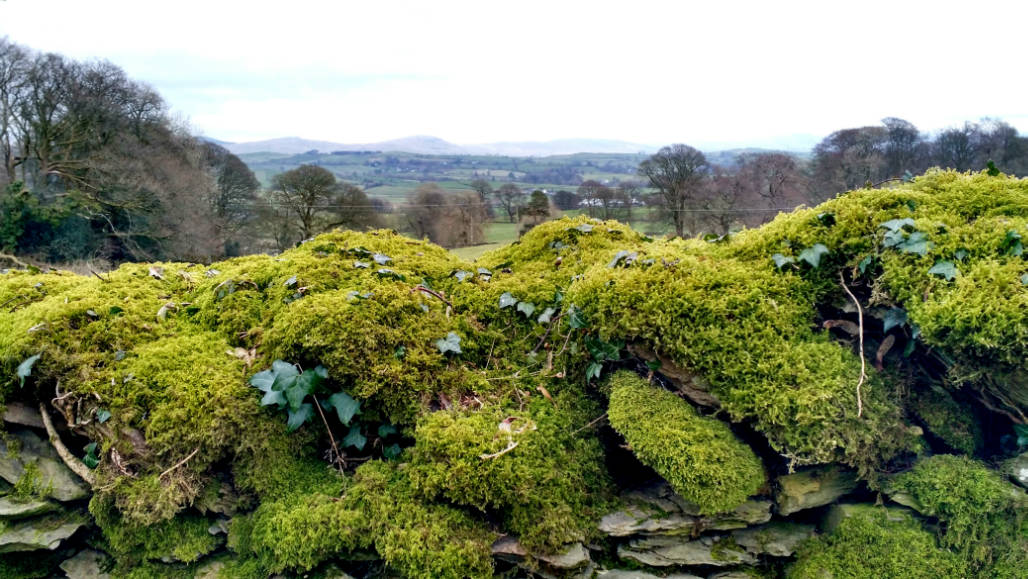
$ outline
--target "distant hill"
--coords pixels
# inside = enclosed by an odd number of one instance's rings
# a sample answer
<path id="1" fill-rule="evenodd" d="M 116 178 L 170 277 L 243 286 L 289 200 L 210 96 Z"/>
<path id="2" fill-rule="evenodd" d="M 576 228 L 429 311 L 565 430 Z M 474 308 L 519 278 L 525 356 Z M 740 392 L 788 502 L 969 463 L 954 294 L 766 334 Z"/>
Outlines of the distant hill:
<path id="1" fill-rule="evenodd" d="M 291 155 L 300 154 L 315 150 L 323 154 L 338 151 L 374 151 L 437 155 L 499 155 L 517 157 L 539 157 L 580 153 L 601 153 L 624 154 L 653 153 L 658 147 L 622 141 L 598 139 L 564 139 L 549 141 L 503 142 L 465 145 L 455 144 L 437 137 L 419 135 L 378 142 L 354 144 L 312 140 L 295 137 L 289 137 L 238 143 L 225 143 L 212 139 L 207 139 L 222 144 L 235 154 L 247 154 L 263 152 Z"/>

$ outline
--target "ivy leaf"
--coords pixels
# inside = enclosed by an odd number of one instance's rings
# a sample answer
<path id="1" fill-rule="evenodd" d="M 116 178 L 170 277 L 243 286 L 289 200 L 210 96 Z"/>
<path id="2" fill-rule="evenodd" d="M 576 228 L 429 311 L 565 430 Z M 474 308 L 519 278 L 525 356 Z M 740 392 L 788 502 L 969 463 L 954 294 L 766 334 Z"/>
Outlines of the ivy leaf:
<path id="1" fill-rule="evenodd" d="M 380 265 L 384 265 L 393 260 L 388 256 L 383 254 L 375 253 L 373 256 L 373 260 Z"/>
<path id="2" fill-rule="evenodd" d="M 500 296 L 499 301 L 499 306 L 501 309 L 513 306 L 517 304 L 518 300 L 512 296 L 509 292 L 505 292 Z"/>
<path id="3" fill-rule="evenodd" d="M 250 384 L 264 392 L 270 392 L 275 382 L 275 373 L 271 370 L 264 370 L 251 377 Z"/>
<path id="4" fill-rule="evenodd" d="M 631 252 L 624 250 L 620 250 L 615 255 L 611 262 L 607 264 L 607 268 L 616 268 L 623 260 L 626 267 L 631 265 L 636 260 L 638 256 L 637 252 Z"/>
<path id="5" fill-rule="evenodd" d="M 435 341 L 435 346 L 439 349 L 440 353 L 445 355 L 446 353 L 451 352 L 457 354 L 462 353 L 460 346 L 461 337 L 454 332 L 449 332 L 446 337 Z"/>
<path id="6" fill-rule="evenodd" d="M 492 275 L 491 271 L 483 267 L 479 267 L 477 270 L 477 273 L 483 281 L 487 282 L 491 280 Z"/>
<path id="7" fill-rule="evenodd" d="M 329 397 L 328 402 L 335 409 L 340 422 L 345 425 L 349 425 L 355 415 L 360 414 L 360 407 L 361 403 L 353 398 L 345 392 L 338 392 Z"/>
<path id="8" fill-rule="evenodd" d="M 541 324 L 547 324 L 551 322 L 552 315 L 556 312 L 555 308 L 551 307 L 547 307 L 541 315 L 537 318 L 537 322 Z"/>
<path id="9" fill-rule="evenodd" d="M 879 228 L 885 228 L 891 231 L 899 231 L 906 227 L 913 229 L 916 225 L 912 218 L 905 218 L 901 219 L 893 219 L 885 222 L 879 225 Z"/>
<path id="10" fill-rule="evenodd" d="M 262 398 L 261 401 L 261 406 L 267 406 L 276 405 L 281 409 L 288 403 L 281 390 L 268 390 Z"/>
<path id="11" fill-rule="evenodd" d="M 656 372 L 662 367 L 662 362 L 658 359 L 659 360 L 647 361 L 646 360 L 645 364 L 649 370 Z"/>
<path id="12" fill-rule="evenodd" d="M 968 256 L 969 252 L 965 249 L 962 248 L 955 251 L 954 256 L 957 261 L 962 261 Z"/>
<path id="13" fill-rule="evenodd" d="M 289 387 L 292 386 L 300 372 L 296 366 L 287 362 L 280 360 L 275 360 L 272 365 L 272 370 L 275 378 L 272 388 L 276 390 L 284 390 Z"/>
<path id="14" fill-rule="evenodd" d="M 398 434 L 398 431 L 395 425 L 389 424 L 383 424 L 378 427 L 377 431 L 380 438 L 386 438 L 389 436 Z"/>
<path id="15" fill-rule="evenodd" d="M 109 410 L 105 409 L 97 409 L 95 415 L 98 423 L 102 424 L 109 420 L 112 416 L 112 414 Z"/>
<path id="16" fill-rule="evenodd" d="M 20 381 L 20 386 L 24 388 L 25 379 L 31 375 L 31 371 L 34 364 L 41 356 L 41 354 L 36 354 L 26 359 L 19 364 L 16 370 L 16 375 Z"/>
<path id="17" fill-rule="evenodd" d="M 523 313 L 527 317 L 531 317 L 534 312 L 536 308 L 534 304 L 527 302 L 522 301 L 518 303 L 516 308 L 518 312 Z"/>
<path id="18" fill-rule="evenodd" d="M 1011 230 L 1006 233 L 1004 240 L 1001 245 L 1001 249 L 1005 255 L 1017 257 L 1023 255 L 1024 251 L 1022 240 L 1022 236 L 1015 230 Z"/>
<path id="19" fill-rule="evenodd" d="M 887 248 L 894 247 L 903 242 L 906 238 L 906 234 L 900 229 L 887 231 L 883 238 L 883 246 Z"/>
<path id="20" fill-rule="evenodd" d="M 354 260 L 354 268 L 363 269 L 365 269 L 370 268 L 370 264 L 371 263 L 358 260 Z"/>
<path id="21" fill-rule="evenodd" d="M 897 249 L 907 253 L 912 253 L 924 256 L 931 247 L 931 243 L 923 232 L 913 232 L 902 242 L 896 245 Z"/>
<path id="22" fill-rule="evenodd" d="M 623 346 L 623 342 L 606 342 L 596 338 L 590 337 L 586 339 L 586 346 L 593 359 L 601 362 L 606 360 L 613 361 L 620 360 L 620 351 Z"/>
<path id="23" fill-rule="evenodd" d="M 602 363 L 596 362 L 594 361 L 589 363 L 586 369 L 586 380 L 593 379 L 597 379 L 601 377 L 602 371 Z"/>
<path id="24" fill-rule="evenodd" d="M 953 262 L 947 261 L 937 261 L 933 267 L 928 270 L 929 274 L 943 277 L 948 281 L 952 281 L 956 276 L 958 271 Z"/>
<path id="25" fill-rule="evenodd" d="M 282 284 L 286 287 L 290 287 L 296 284 L 297 283 L 297 279 L 296 275 L 293 275 Z"/>
<path id="26" fill-rule="evenodd" d="M 858 264 L 858 269 L 860 270 L 861 274 L 865 274 L 868 267 L 872 265 L 874 261 L 874 256 L 868 256 L 864 257 Z"/>
<path id="27" fill-rule="evenodd" d="M 85 454 L 82 459 L 82 461 L 89 469 L 95 469 L 99 464 L 99 458 L 97 452 L 97 448 L 98 446 L 96 442 L 91 442 L 84 447 Z"/>
<path id="28" fill-rule="evenodd" d="M 821 258 L 829 253 L 828 249 L 825 245 L 818 243 L 811 247 L 803 250 L 799 255 L 798 259 L 807 263 L 814 268 L 818 268 L 820 264 Z"/>
<path id="29" fill-rule="evenodd" d="M 568 311 L 569 324 L 572 329 L 582 329 L 587 326 L 587 322 L 581 310 L 572 303 Z"/>
<path id="30" fill-rule="evenodd" d="M 404 281 L 406 280 L 405 276 L 387 268 L 383 268 L 376 270 L 376 274 L 381 277 L 390 279 L 394 279 L 400 281 Z"/>
<path id="31" fill-rule="evenodd" d="M 358 451 L 363 450 L 368 439 L 361 433 L 359 425 L 353 425 L 343 440 L 344 445 L 356 448 Z"/>
<path id="32" fill-rule="evenodd" d="M 784 255 L 780 253 L 775 253 L 772 257 L 772 259 L 779 270 L 784 266 L 795 262 L 795 258 Z"/>
<path id="33" fill-rule="evenodd" d="M 470 276 L 473 275 L 472 273 L 464 270 L 459 270 L 454 273 L 454 277 L 460 282 L 462 282 Z"/>
<path id="34" fill-rule="evenodd" d="M 592 224 L 585 223 L 573 228 L 583 233 L 588 233 L 592 231 L 594 227 Z"/>
<path id="35" fill-rule="evenodd" d="M 108 312 L 110 316 L 115 316 L 123 312 L 124 311 L 121 307 L 115 306 L 113 306 L 109 308 L 109 312 Z"/>
<path id="36" fill-rule="evenodd" d="M 817 219 L 823 226 L 828 227 L 835 225 L 836 221 L 834 213 L 828 212 L 817 214 Z"/>
<path id="37" fill-rule="evenodd" d="M 1015 433 L 1017 437 L 1016 440 L 1016 444 L 1020 449 L 1028 445 L 1028 425 L 1020 424 L 1014 424 L 1013 427 Z"/>
<path id="38" fill-rule="evenodd" d="M 907 312 L 900 308 L 891 308 L 885 312 L 883 319 L 883 333 L 886 333 L 894 327 L 899 327 L 906 324 L 908 316 Z"/>
<path id="39" fill-rule="evenodd" d="M 987 168 L 986 172 L 988 176 L 993 177 L 998 177 L 1001 173 L 992 160 L 987 161 Z"/>
<path id="40" fill-rule="evenodd" d="M 391 445 L 383 448 L 383 456 L 387 459 L 394 459 L 400 456 L 402 450 L 399 444 L 395 443 Z"/>
<path id="41" fill-rule="evenodd" d="M 1024 285 L 1028 285 L 1028 273 L 1026 273 L 1021 276 L 1020 280 L 1023 286 Z"/>
<path id="42" fill-rule="evenodd" d="M 304 403 L 297 410 L 288 409 L 288 415 L 287 426 L 289 431 L 294 431 L 308 421 L 313 416 L 313 405 L 310 403 Z"/>
<path id="43" fill-rule="evenodd" d="M 394 358 L 399 360 L 404 358 L 406 354 L 406 347 L 403 345 L 401 345 L 396 347 L 394 351 Z"/>

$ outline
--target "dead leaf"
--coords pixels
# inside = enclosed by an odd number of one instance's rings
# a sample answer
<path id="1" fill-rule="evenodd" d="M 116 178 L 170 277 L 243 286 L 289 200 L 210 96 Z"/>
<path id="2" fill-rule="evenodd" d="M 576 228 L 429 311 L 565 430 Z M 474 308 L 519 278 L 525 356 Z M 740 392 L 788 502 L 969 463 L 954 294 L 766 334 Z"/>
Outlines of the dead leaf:
<path id="1" fill-rule="evenodd" d="M 158 280 L 163 280 L 163 268 L 158 266 L 151 265 L 149 268 L 149 275 L 154 278 Z"/>
<path id="2" fill-rule="evenodd" d="M 884 366 L 883 361 L 884 358 L 895 343 L 895 336 L 892 334 L 888 334 L 885 338 L 878 349 L 876 356 L 875 366 L 878 370 L 882 370 Z"/>
<path id="3" fill-rule="evenodd" d="M 176 307 L 173 302 L 168 302 L 161 307 L 158 311 L 156 316 L 158 321 L 163 321 L 166 319 L 168 311 L 174 310 Z"/>
<path id="4" fill-rule="evenodd" d="M 553 399 L 551 395 L 545 387 L 540 385 L 537 389 L 546 399 L 552 403 L 553 403 Z"/>
<path id="5" fill-rule="evenodd" d="M 857 336 L 860 332 L 858 324 L 848 320 L 826 320 L 823 324 L 823 329 L 828 329 L 837 328 L 847 333 L 852 336 Z"/>

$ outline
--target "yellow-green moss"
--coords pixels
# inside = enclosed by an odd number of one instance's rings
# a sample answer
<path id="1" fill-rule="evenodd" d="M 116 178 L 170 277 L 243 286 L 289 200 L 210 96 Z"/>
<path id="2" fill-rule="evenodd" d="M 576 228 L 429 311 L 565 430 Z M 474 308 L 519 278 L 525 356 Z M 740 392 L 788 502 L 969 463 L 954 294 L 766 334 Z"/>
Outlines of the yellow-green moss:
<path id="1" fill-rule="evenodd" d="M 432 412 L 418 423 L 408 473 L 415 488 L 429 498 L 441 497 L 453 503 L 484 511 L 494 510 L 507 514 L 506 524 L 527 549 L 553 551 L 568 543 L 586 539 L 595 527 L 599 514 L 596 507 L 604 503 L 607 483 L 602 450 L 595 438 L 575 431 L 600 414 L 594 403 L 570 393 L 555 395 L 552 402 L 540 396 L 531 399 L 526 410 L 489 406 L 476 410 Z"/>
<path id="2" fill-rule="evenodd" d="M 939 519 L 943 526 L 940 542 L 960 553 L 978 570 L 987 576 L 997 571 L 991 567 L 999 561 L 1004 569 L 1020 563 L 1022 571 L 1028 567 L 1028 494 L 1003 479 L 1000 474 L 967 457 L 950 455 L 937 455 L 920 460 L 912 470 L 897 476 L 891 483 L 896 490 L 905 492 L 915 499 L 921 512 Z"/>
<path id="3" fill-rule="evenodd" d="M 983 441 L 981 429 L 974 415 L 966 405 L 958 404 L 948 393 L 929 389 L 915 394 L 912 399 L 911 406 L 915 414 L 925 425 L 929 431 L 954 450 L 973 456 L 982 448 Z"/>
<path id="4" fill-rule="evenodd" d="M 218 538 L 207 531 L 213 521 L 194 514 L 181 514 L 175 518 L 150 525 L 140 525 L 127 520 L 118 513 L 110 499 L 99 494 L 90 501 L 89 508 L 107 543 L 107 549 L 121 565 L 132 566 L 144 561 L 171 558 L 188 564 L 213 551 L 218 545 Z"/>
<path id="5" fill-rule="evenodd" d="M 450 506 L 425 501 L 417 496 L 404 469 L 390 463 L 371 461 L 358 469 L 352 481 L 341 497 L 300 493 L 283 499 L 263 502 L 251 518 L 234 525 L 232 543 L 238 552 L 256 557 L 265 568 L 275 571 L 290 569 L 307 571 L 329 557 L 342 557 L 358 549 L 373 548 L 388 566 L 408 577 L 489 577 L 493 571 L 490 547 L 496 535 L 466 513 Z"/>
<path id="6" fill-rule="evenodd" d="M 752 450 L 737 438 L 725 424 L 715 419 L 699 416 L 689 404 L 670 392 L 650 385 L 633 373 L 623 371 L 613 375 L 608 415 L 611 425 L 625 437 L 633 452 L 643 463 L 652 467 L 669 482 L 673 489 L 685 499 L 697 505 L 701 513 L 708 514 L 728 511 L 740 505 L 764 484 L 765 476 L 762 463 Z"/>
<path id="7" fill-rule="evenodd" d="M 959 556 L 939 547 L 933 535 L 923 529 L 919 523 L 908 517 L 890 518 L 884 509 L 867 506 L 857 513 L 842 520 L 832 533 L 809 540 L 798 550 L 796 562 L 788 568 L 786 576 L 792 579 L 850 578 L 857 579 L 892 577 L 934 579 L 944 578 L 961 579 L 967 577 L 967 565 Z"/>

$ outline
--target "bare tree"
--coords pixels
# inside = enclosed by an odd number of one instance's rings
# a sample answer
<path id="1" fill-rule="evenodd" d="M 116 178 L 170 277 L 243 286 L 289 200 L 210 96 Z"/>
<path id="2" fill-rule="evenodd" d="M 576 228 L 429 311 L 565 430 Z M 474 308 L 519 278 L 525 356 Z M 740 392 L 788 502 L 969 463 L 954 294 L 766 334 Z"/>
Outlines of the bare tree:
<path id="1" fill-rule="evenodd" d="M 483 206 L 479 203 L 476 193 L 463 193 L 448 194 L 435 183 L 423 183 L 409 197 L 405 213 L 410 230 L 416 237 L 425 238 L 444 247 L 458 247 L 482 243 L 484 237 L 482 228 L 486 218 Z"/>
<path id="2" fill-rule="evenodd" d="M 470 184 L 471 189 L 475 191 L 478 197 L 478 201 L 482 204 L 488 218 L 493 218 L 494 214 L 490 199 L 494 196 L 494 191 L 490 183 L 484 179 L 479 178 L 472 181 Z"/>
<path id="3" fill-rule="evenodd" d="M 512 183 L 506 183 L 495 190 L 495 197 L 498 203 L 506 212 L 511 223 L 515 222 L 518 209 L 523 197 L 522 192 L 518 186 Z"/>
<path id="4" fill-rule="evenodd" d="M 669 212 L 677 235 L 684 236 L 690 220 L 686 212 L 695 202 L 709 167 L 706 158 L 699 150 L 684 144 L 675 144 L 663 148 L 639 165 L 638 174 L 647 179 L 651 187 L 657 189 L 663 202 L 664 209 Z"/>
<path id="5" fill-rule="evenodd" d="M 302 239 L 307 239 L 320 232 L 340 226 L 352 229 L 364 229 L 376 226 L 379 221 L 372 205 L 363 190 L 353 185 L 338 182 L 334 174 L 324 168 L 314 165 L 303 165 L 272 177 L 272 198 L 275 203 L 287 209 L 288 213 L 296 222 L 296 229 Z"/>

